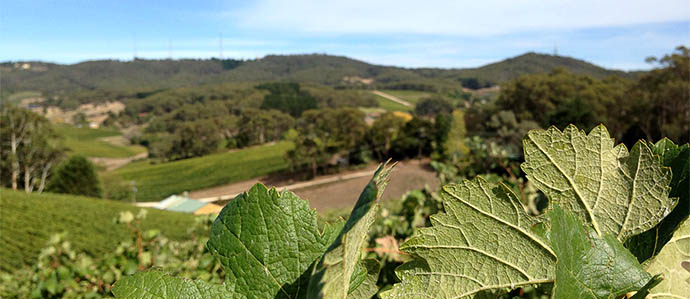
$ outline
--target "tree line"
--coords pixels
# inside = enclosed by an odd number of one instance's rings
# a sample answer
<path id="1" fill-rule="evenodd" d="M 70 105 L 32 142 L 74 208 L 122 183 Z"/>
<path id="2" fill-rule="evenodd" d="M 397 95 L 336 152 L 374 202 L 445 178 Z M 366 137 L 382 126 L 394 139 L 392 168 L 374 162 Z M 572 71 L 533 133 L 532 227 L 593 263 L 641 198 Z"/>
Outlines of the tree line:
<path id="1" fill-rule="evenodd" d="M 204 155 L 222 148 L 246 147 L 284 139 L 293 141 L 296 147 L 288 156 L 294 171 L 309 169 L 312 175 L 335 165 L 362 163 L 368 161 L 431 155 L 444 156 L 446 151 L 458 152 L 443 146 L 451 122 L 459 123 L 454 118 L 462 117 L 470 135 L 493 144 L 501 144 L 500 154 L 506 158 L 519 160 L 521 156 L 521 138 L 528 130 L 554 125 L 561 128 L 570 123 L 588 129 L 602 122 L 623 142 L 630 145 L 638 139 L 653 140 L 663 135 L 683 143 L 688 140 L 688 84 L 687 80 L 688 49 L 680 46 L 676 51 L 657 60 L 658 67 L 634 80 L 613 75 L 601 78 L 569 72 L 559 67 L 548 73 L 524 75 L 502 85 L 497 99 L 489 99 L 448 93 L 426 99 L 417 103 L 413 116 L 403 117 L 390 113 L 380 115 L 368 125 L 365 121 L 366 115 L 360 110 L 333 105 L 333 100 L 326 95 L 335 92 L 306 88 L 296 83 L 269 83 L 256 86 L 253 90 L 261 92 L 262 98 L 253 101 L 253 106 L 238 107 L 234 101 L 201 101 L 185 104 L 153 120 L 146 130 L 148 134 L 139 142 L 148 146 L 152 156 L 172 160 Z M 356 91 L 348 90 L 349 99 L 358 97 Z M 462 116 L 452 113 L 458 109 L 463 110 Z"/>
<path id="2" fill-rule="evenodd" d="M 655 68 L 634 80 L 613 76 L 598 79 L 590 76 L 571 73 L 563 69 L 556 69 L 549 73 L 522 76 L 501 86 L 499 98 L 487 104 L 477 104 L 468 109 L 467 117 L 468 131 L 485 132 L 492 137 L 503 136 L 509 143 L 520 142 L 520 138 L 511 137 L 506 135 L 523 136 L 527 129 L 538 127 L 545 128 L 552 125 L 563 129 L 569 122 L 587 130 L 603 122 L 614 134 L 615 138 L 622 141 L 629 147 L 639 139 L 656 140 L 664 136 L 681 143 L 687 142 L 690 135 L 690 98 L 690 74 L 690 49 L 680 46 L 672 53 L 659 59 L 651 58 L 647 61 L 658 63 Z M 520 132 L 506 133 L 520 127 Z"/>
<path id="3" fill-rule="evenodd" d="M 531 189 L 520 167 L 523 158 L 522 141 L 528 131 L 540 128 L 545 129 L 552 125 L 562 129 L 571 123 L 587 131 L 600 124 L 604 124 L 610 131 L 613 138 L 621 141 L 629 150 L 638 140 L 657 141 L 664 136 L 680 144 L 687 143 L 690 138 L 690 51 L 681 45 L 672 53 L 659 58 L 649 58 L 649 62 L 655 63 L 655 68 L 636 79 L 627 79 L 615 76 L 599 78 L 569 72 L 562 69 L 556 69 L 549 73 L 522 76 L 503 85 L 497 98 L 487 102 L 470 100 L 469 108 L 464 109 L 464 122 L 454 122 L 445 147 L 446 154 L 432 163 L 444 183 L 481 175 L 491 180 L 507 182 L 517 194 L 526 195 Z"/>
<path id="4" fill-rule="evenodd" d="M 146 126 L 142 135 L 133 137 L 132 142 L 147 146 L 151 158 L 163 161 L 177 160 L 206 155 L 226 148 L 239 148 L 272 142 L 282 139 L 285 133 L 294 126 L 295 121 L 305 110 L 325 108 L 360 107 L 373 107 L 378 105 L 373 95 L 364 91 L 352 90 L 337 90 L 321 86 L 305 86 L 295 83 L 265 83 L 254 86 L 249 85 L 207 86 L 207 90 L 187 88 L 159 93 L 140 100 L 133 100 L 124 111 L 109 118 L 108 123 L 123 126 L 138 124 Z"/>
<path id="5" fill-rule="evenodd" d="M 666 136 L 679 143 L 687 142 L 690 135 L 689 79 L 690 50 L 679 46 L 674 52 L 657 59 L 649 59 L 658 67 L 633 80 L 614 76 L 598 78 L 555 69 L 549 73 L 525 75 L 502 85 L 498 97 L 491 99 L 455 93 L 440 94 L 417 103 L 413 113 L 388 112 L 368 115 L 356 107 L 377 104 L 367 91 L 330 89 L 316 86 L 282 82 L 257 85 L 220 85 L 206 86 L 207 90 L 182 88 L 149 94 L 128 104 L 126 110 L 108 119 L 111 124 L 123 126 L 146 124 L 144 132 L 132 141 L 147 146 L 151 157 L 164 161 L 191 158 L 230 148 L 240 148 L 286 139 L 292 141 L 296 147 L 287 155 L 292 171 L 311 176 L 347 165 L 379 161 L 426 156 L 452 164 L 472 174 L 472 169 L 491 169 L 516 177 L 521 175 L 513 162 L 521 160 L 522 137 L 530 130 L 554 125 L 561 128 L 570 123 L 587 130 L 602 122 L 614 132 L 614 136 L 629 146 L 639 139 L 653 140 Z M 2 164 L 2 186 L 31 191 L 42 191 L 48 188 L 51 175 L 66 156 L 57 136 L 44 118 L 19 108 L 2 105 Z"/>
<path id="6" fill-rule="evenodd" d="M 61 137 L 57 134 L 48 120 L 42 116 L 28 110 L 9 105 L 1 105 L 0 113 L 0 185 L 15 190 L 23 189 L 26 193 L 47 191 L 51 192 L 77 194 L 95 197 L 101 197 L 101 188 L 96 171 L 92 163 L 82 156 L 74 156 L 67 158 L 67 149 L 62 144 Z"/>

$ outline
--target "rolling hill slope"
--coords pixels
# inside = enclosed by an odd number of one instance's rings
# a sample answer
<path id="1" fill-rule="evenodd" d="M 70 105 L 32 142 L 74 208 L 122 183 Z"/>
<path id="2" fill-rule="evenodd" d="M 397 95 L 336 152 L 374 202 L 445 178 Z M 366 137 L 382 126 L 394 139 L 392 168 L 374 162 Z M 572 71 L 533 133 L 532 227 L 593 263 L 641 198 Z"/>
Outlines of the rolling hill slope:
<path id="1" fill-rule="evenodd" d="M 119 242 L 132 234 L 126 226 L 114 223 L 113 219 L 122 211 L 130 211 L 135 213 L 140 209 L 128 203 L 78 196 L 50 194 L 28 194 L 24 192 L 0 188 L 0 271 L 10 271 L 34 262 L 42 248 L 44 248 L 51 234 L 65 232 L 75 249 L 85 251 L 95 256 L 115 249 Z M 148 215 L 142 223 L 144 229 L 158 228 L 166 236 L 172 239 L 181 240 L 187 237 L 187 229 L 194 225 L 194 215 L 150 209 Z"/>
<path id="2" fill-rule="evenodd" d="M 59 124 L 54 127 L 57 133 L 63 137 L 63 145 L 69 148 L 68 155 L 81 155 L 87 157 L 122 158 L 133 156 L 146 151 L 146 148 L 138 145 L 122 146 L 112 144 L 103 140 L 104 137 L 114 137 L 123 135 L 119 131 L 107 129 L 93 129 L 85 127 L 81 128 L 63 124 Z"/>
<path id="3" fill-rule="evenodd" d="M 342 85 L 345 77 L 354 77 L 366 79 L 374 79 L 374 84 L 383 85 L 396 83 L 439 84 L 457 84 L 461 79 L 474 78 L 487 82 L 500 83 L 523 74 L 547 72 L 556 67 L 562 67 L 576 73 L 602 77 L 610 75 L 633 76 L 629 73 L 609 70 L 575 58 L 532 53 L 522 55 L 477 68 L 457 69 L 424 68 L 414 69 L 376 65 L 344 57 L 320 54 L 300 55 L 270 55 L 260 59 L 243 61 L 210 59 L 204 60 L 152 60 L 116 61 L 112 60 L 90 61 L 69 65 L 63 65 L 39 62 L 7 62 L 0 64 L 0 70 L 3 74 L 0 82 L 4 88 L 3 95 L 7 96 L 18 91 L 40 91 L 46 94 L 56 94 L 80 91 L 109 90 L 154 90 L 186 86 L 195 86 L 207 83 L 285 81 L 308 82 L 329 85 Z"/>
<path id="4" fill-rule="evenodd" d="M 625 77 L 629 77 L 634 75 L 621 71 L 611 70 L 600 67 L 585 61 L 569 57 L 534 53 L 530 52 L 522 55 L 480 67 L 471 69 L 467 69 L 453 70 L 449 71 L 454 77 L 471 78 L 475 78 L 498 83 L 514 79 L 523 74 L 529 74 L 550 72 L 555 68 L 564 68 L 573 73 L 588 75 L 599 78 L 615 75 Z"/>
<path id="5" fill-rule="evenodd" d="M 131 163 L 114 171 L 113 175 L 118 176 L 126 181 L 134 181 L 138 190 L 136 195 L 137 201 L 159 201 L 170 195 L 203 188 L 212 187 L 262 176 L 288 169 L 288 163 L 285 159 L 285 153 L 293 147 L 292 143 L 288 141 L 282 141 L 275 144 L 256 146 L 234 151 L 218 153 L 199 157 L 158 164 L 150 164 L 148 160 L 144 160 Z"/>
<path id="6" fill-rule="evenodd" d="M 240 62 L 232 60 L 193 60 L 189 59 L 179 60 L 144 60 L 138 59 L 133 61 L 99 60 L 67 65 L 37 62 L 5 63 L 0 64 L 0 70 L 3 74 L 2 85 L 10 93 L 23 90 L 33 90 L 51 94 L 66 92 L 101 90 L 147 90 L 186 86 L 195 86 L 209 81 L 215 76 L 235 66 Z M 29 68 L 24 68 L 25 63 Z"/>

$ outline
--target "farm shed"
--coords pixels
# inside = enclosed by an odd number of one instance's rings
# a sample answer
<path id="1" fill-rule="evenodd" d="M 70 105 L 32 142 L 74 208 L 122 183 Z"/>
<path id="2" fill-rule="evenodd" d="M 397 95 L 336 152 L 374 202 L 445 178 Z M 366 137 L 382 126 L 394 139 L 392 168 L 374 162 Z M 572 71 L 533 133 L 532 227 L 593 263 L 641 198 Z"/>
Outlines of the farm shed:
<path id="1" fill-rule="evenodd" d="M 211 214 L 220 212 L 223 207 L 212 203 L 206 203 L 186 197 L 187 196 L 172 195 L 153 206 L 154 208 L 171 211 L 190 213 L 197 215 Z"/>

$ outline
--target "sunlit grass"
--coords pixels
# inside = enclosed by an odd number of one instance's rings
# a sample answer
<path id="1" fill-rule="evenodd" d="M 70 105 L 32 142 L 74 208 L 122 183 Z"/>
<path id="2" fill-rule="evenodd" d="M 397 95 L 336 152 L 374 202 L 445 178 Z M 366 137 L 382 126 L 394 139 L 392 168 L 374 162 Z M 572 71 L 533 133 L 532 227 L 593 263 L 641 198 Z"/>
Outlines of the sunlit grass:
<path id="1" fill-rule="evenodd" d="M 148 160 L 136 161 L 114 171 L 112 175 L 116 175 L 126 181 L 133 181 L 138 190 L 136 195 L 137 201 L 159 201 L 170 195 L 204 188 L 217 186 L 261 176 L 287 169 L 288 164 L 285 158 L 286 152 L 293 147 L 292 143 L 284 141 L 275 144 L 260 146 L 229 152 L 213 154 L 206 156 L 158 164 L 153 164 Z"/>
<path id="2" fill-rule="evenodd" d="M 63 143 L 69 150 L 68 155 L 80 155 L 88 157 L 95 157 L 118 158 L 129 157 L 145 151 L 145 148 L 141 146 L 120 146 L 101 140 L 101 138 L 106 137 L 118 136 L 122 135 L 119 131 L 110 129 L 102 129 L 80 128 L 68 125 L 55 125 L 56 132 L 64 138 Z"/>
<path id="3" fill-rule="evenodd" d="M 381 96 L 377 95 L 376 94 L 376 98 L 378 102 L 380 108 L 384 109 L 388 111 L 402 111 L 407 112 L 413 110 L 414 106 L 405 106 L 403 105 Z"/>
<path id="4" fill-rule="evenodd" d="M 431 97 L 434 93 L 429 92 L 410 90 L 382 90 L 382 92 L 389 94 L 408 102 L 412 104 L 415 104 L 425 98 Z"/>

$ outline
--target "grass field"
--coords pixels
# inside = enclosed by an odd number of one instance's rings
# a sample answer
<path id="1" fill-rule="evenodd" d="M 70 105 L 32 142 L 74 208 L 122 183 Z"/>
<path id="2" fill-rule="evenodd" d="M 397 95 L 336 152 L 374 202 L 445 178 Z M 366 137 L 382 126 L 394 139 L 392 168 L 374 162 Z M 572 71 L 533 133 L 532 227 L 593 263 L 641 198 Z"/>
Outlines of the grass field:
<path id="1" fill-rule="evenodd" d="M 413 104 L 415 104 L 425 98 L 427 98 L 433 95 L 433 93 L 421 91 L 407 90 L 382 90 L 382 92 L 392 95 L 398 98 Z"/>
<path id="2" fill-rule="evenodd" d="M 358 107 L 359 110 L 363 112 L 368 114 L 371 113 L 385 113 L 386 111 L 386 110 L 379 107 Z"/>
<path id="3" fill-rule="evenodd" d="M 41 97 L 42 93 L 35 91 L 21 91 L 23 92 L 18 92 L 13 94 L 8 97 L 8 102 L 18 103 L 27 98 L 37 98 Z"/>
<path id="4" fill-rule="evenodd" d="M 122 135 L 119 131 L 106 129 L 79 128 L 68 125 L 55 125 L 56 132 L 64 137 L 64 145 L 70 149 L 69 155 L 80 155 L 88 157 L 122 158 L 132 156 L 145 151 L 145 148 L 140 146 L 120 146 L 109 143 L 99 139 L 105 137 L 109 137 Z"/>
<path id="5" fill-rule="evenodd" d="M 114 171 L 111 175 L 115 175 L 126 181 L 134 181 L 138 190 L 136 195 L 137 201 L 159 201 L 172 194 L 179 194 L 185 191 L 189 191 L 226 184 L 238 181 L 254 178 L 287 169 L 288 165 L 284 157 L 286 152 L 293 147 L 290 142 L 283 141 L 272 145 L 259 146 L 230 152 L 214 154 L 200 157 L 159 164 L 150 164 L 149 160 L 136 161 Z"/>
<path id="6" fill-rule="evenodd" d="M 384 97 L 377 95 L 375 95 L 376 98 L 380 108 L 384 109 L 388 111 L 399 111 L 408 112 L 413 110 L 415 108 L 412 106 L 405 106 L 396 102 L 390 100 Z"/>
<path id="7" fill-rule="evenodd" d="M 47 194 L 28 194 L 22 191 L 14 191 L 0 188 L 0 270 L 9 271 L 34 263 L 41 249 L 45 247 L 51 233 L 68 232 L 67 238 L 75 249 L 85 251 L 95 256 L 114 250 L 121 240 L 128 238 L 131 233 L 126 226 L 112 222 L 122 211 L 131 211 L 135 213 L 140 209 L 127 203 L 78 196 Z M 164 235 L 172 239 L 181 240 L 187 238 L 187 229 L 194 224 L 194 216 L 190 214 L 163 211 L 150 209 L 146 219 L 141 224 L 146 229 L 155 228 L 161 230 Z"/>

